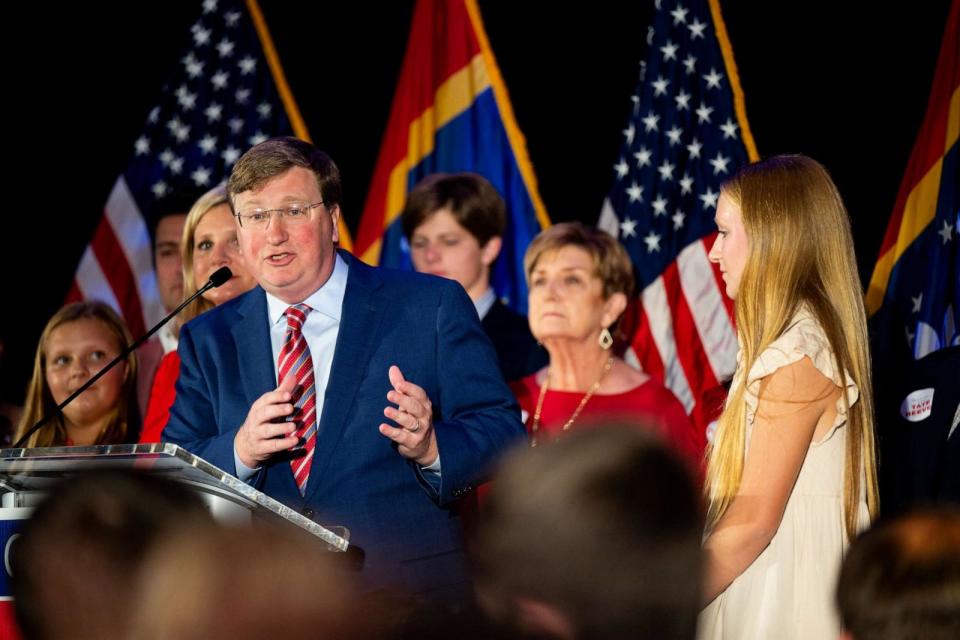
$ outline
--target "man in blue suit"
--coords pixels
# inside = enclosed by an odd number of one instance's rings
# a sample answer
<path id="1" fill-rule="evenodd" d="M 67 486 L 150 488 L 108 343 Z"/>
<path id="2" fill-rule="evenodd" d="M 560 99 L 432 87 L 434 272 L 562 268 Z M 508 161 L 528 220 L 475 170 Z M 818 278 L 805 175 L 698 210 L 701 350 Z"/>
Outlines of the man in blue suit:
<path id="1" fill-rule="evenodd" d="M 328 155 L 295 138 L 276 138 L 252 147 L 235 165 L 226 188 L 237 220 L 240 251 L 260 287 L 189 322 L 181 331 L 179 351 L 182 362 L 173 406 L 163 439 L 176 443 L 321 523 L 349 527 L 352 543 L 365 553 L 364 576 L 372 586 L 392 585 L 445 598 L 466 593 L 467 580 L 456 499 L 470 492 L 500 451 L 524 435 L 517 405 L 499 373 L 496 358 L 468 296 L 456 281 L 373 268 L 336 249 L 341 193 L 339 171 Z"/>

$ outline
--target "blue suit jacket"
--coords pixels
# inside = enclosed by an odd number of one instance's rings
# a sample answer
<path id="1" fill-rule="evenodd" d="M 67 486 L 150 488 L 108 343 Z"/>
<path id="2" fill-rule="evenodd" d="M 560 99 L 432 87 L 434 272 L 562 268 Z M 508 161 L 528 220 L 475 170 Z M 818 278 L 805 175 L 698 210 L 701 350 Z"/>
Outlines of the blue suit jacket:
<path id="1" fill-rule="evenodd" d="M 459 283 L 434 277 L 370 267 L 342 252 L 350 266 L 341 319 L 308 485 L 303 496 L 298 492 L 287 456 L 279 455 L 264 464 L 254 481 L 257 488 L 323 524 L 348 526 L 352 542 L 365 552 L 364 576 L 374 585 L 396 585 L 418 592 L 454 588 L 466 580 L 460 519 L 455 499 L 469 492 L 501 451 L 524 434 L 515 400 L 499 373 L 496 356 L 481 327 L 474 307 Z M 164 439 L 180 445 L 229 473 L 235 473 L 234 439 L 254 400 L 277 387 L 264 290 L 258 288 L 201 316 L 182 327 L 179 348 L 181 367 Z M 378 432 L 389 389 L 388 367 L 396 363 L 407 379 L 424 388 L 434 407 L 434 424 L 442 465 L 441 481 L 436 489 L 425 480 L 418 465 L 400 456 L 392 442 Z"/>

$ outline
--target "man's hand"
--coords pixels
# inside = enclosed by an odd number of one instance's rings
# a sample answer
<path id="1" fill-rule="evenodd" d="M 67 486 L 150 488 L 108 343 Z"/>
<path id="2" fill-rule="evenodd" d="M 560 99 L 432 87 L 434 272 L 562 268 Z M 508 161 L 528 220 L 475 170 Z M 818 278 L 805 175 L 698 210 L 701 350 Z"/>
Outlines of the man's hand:
<path id="1" fill-rule="evenodd" d="M 398 407 L 389 406 L 384 409 L 384 415 L 397 423 L 400 427 L 396 428 L 381 422 L 379 429 L 381 433 L 398 444 L 398 450 L 401 455 L 416 462 L 422 466 L 428 466 L 436 461 L 439 455 L 432 419 L 432 403 L 422 388 L 415 384 L 406 380 L 397 366 L 391 366 L 388 373 L 393 389 L 387 395 L 387 400 Z"/>
<path id="2" fill-rule="evenodd" d="M 291 415 L 294 411 L 294 405 L 290 402 L 296 385 L 295 376 L 288 375 L 276 390 L 265 393 L 253 403 L 243 424 L 240 428 L 235 439 L 236 452 L 241 462 L 248 467 L 256 468 L 276 452 L 290 449 L 298 444 L 295 422 L 277 422 L 278 419 Z"/>

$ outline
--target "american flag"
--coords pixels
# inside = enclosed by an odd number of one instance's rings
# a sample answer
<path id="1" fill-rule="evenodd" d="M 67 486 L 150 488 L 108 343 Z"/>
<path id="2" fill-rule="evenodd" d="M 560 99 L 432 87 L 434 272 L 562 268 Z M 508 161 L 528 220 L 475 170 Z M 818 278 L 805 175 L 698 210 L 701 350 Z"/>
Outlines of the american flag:
<path id="1" fill-rule="evenodd" d="M 190 42 L 163 88 L 156 106 L 150 111 L 142 131 L 132 145 L 130 161 L 115 182 L 98 225 L 80 261 L 67 301 L 99 298 L 121 313 L 135 337 L 164 316 L 152 266 L 149 214 L 158 200 L 173 193 L 194 192 L 211 188 L 226 178 L 233 164 L 247 148 L 269 137 L 292 134 L 291 119 L 302 129 L 278 65 L 271 68 L 264 52 L 273 50 L 256 3 L 225 0 L 203 0 L 201 17 L 190 27 Z M 281 101 L 278 83 L 288 98 Z"/>
<path id="2" fill-rule="evenodd" d="M 723 391 L 722 383 L 734 373 L 737 346 L 732 307 L 717 269 L 707 258 L 717 230 L 713 220 L 721 183 L 738 167 L 758 157 L 746 121 L 742 95 L 717 0 L 684 0 L 680 2 L 657 1 L 652 25 L 647 29 L 645 59 L 640 62 L 638 89 L 632 97 L 632 113 L 623 132 L 623 146 L 613 168 L 613 184 L 603 205 L 599 226 L 619 238 L 630 254 L 635 268 L 639 297 L 624 316 L 623 327 L 631 338 L 628 356 L 672 390 L 695 422 L 703 429 L 720 407 Z"/>

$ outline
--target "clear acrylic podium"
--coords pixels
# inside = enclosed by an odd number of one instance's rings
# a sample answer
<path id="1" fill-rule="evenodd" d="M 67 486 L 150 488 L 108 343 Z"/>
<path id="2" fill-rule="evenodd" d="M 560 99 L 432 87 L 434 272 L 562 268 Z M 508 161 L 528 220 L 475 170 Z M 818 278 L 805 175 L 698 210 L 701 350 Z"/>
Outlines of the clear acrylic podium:
<path id="1" fill-rule="evenodd" d="M 349 531 L 344 527 L 322 526 L 173 443 L 71 447 L 0 449 L 0 511 L 9 510 L 22 513 L 37 505 L 53 485 L 64 477 L 84 471 L 98 469 L 134 469 L 169 478 L 189 487 L 202 498 L 218 521 L 234 524 L 246 524 L 258 519 L 282 523 L 287 522 L 312 534 L 322 541 L 329 551 L 344 552 L 348 549 Z"/>

